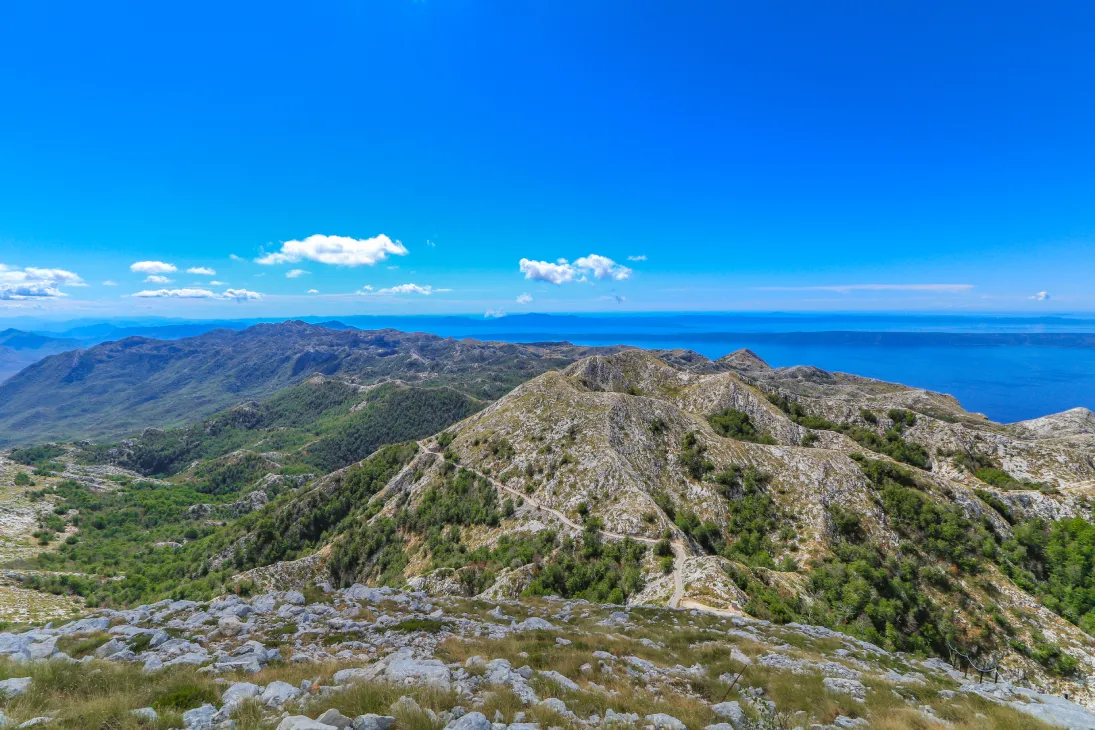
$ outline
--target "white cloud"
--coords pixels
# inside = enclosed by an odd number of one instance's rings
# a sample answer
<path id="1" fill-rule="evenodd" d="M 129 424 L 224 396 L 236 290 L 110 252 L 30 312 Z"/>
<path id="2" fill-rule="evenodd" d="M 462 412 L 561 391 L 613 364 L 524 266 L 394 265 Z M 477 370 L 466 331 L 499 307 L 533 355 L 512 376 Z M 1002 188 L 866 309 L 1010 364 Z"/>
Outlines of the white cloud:
<path id="1" fill-rule="evenodd" d="M 215 276 L 216 272 L 214 269 L 206 267 L 192 267 L 187 269 L 187 273 L 195 275 L 208 276 Z"/>
<path id="2" fill-rule="evenodd" d="M 177 266 L 159 261 L 141 261 L 133 263 L 130 267 L 130 270 L 135 273 L 156 274 L 172 273 L 177 271 Z"/>
<path id="3" fill-rule="evenodd" d="M 315 289 L 309 289 L 307 293 L 310 294 L 319 294 L 319 291 Z"/>
<path id="4" fill-rule="evenodd" d="M 117 286 L 117 283 L 111 280 L 106 280 L 101 283 L 103 284 L 101 285 L 110 287 Z"/>
<path id="5" fill-rule="evenodd" d="M 614 280 L 624 280 L 630 277 L 632 269 L 618 264 L 611 259 L 600 255 L 591 254 L 575 261 L 574 264 L 578 269 L 591 271 L 594 278 L 599 279 L 610 278 Z"/>
<path id="6" fill-rule="evenodd" d="M 172 282 L 173 280 L 165 276 L 157 275 L 148 275 L 144 280 L 145 283 L 163 284 L 167 284 Z"/>
<path id="7" fill-rule="evenodd" d="M 591 254 L 569 263 L 567 259 L 561 258 L 554 263 L 543 261 L 538 261 L 522 258 L 519 263 L 519 268 L 527 280 L 544 281 L 558 285 L 575 281 L 585 281 L 587 275 L 597 279 L 627 280 L 633 272 L 630 268 L 618 264 L 610 258 L 595 254 Z"/>
<path id="8" fill-rule="evenodd" d="M 49 269 L 30 267 L 24 269 L 0 264 L 0 300 L 48 299 L 68 296 L 58 287 L 65 286 L 86 286 L 85 282 L 75 273 L 61 269 Z"/>
<path id="9" fill-rule="evenodd" d="M 303 275 L 310 273 L 309 271 L 301 269 L 293 269 L 285 273 L 286 278 L 291 278 L 289 279 L 297 278 Z"/>
<path id="10" fill-rule="evenodd" d="M 1031 296 L 1030 299 L 1038 301 L 1046 301 L 1051 299 L 1050 295 L 1045 291 L 1041 291 L 1036 294 Z"/>
<path id="11" fill-rule="evenodd" d="M 536 261 L 522 258 L 519 263 L 519 268 L 527 280 L 548 282 L 556 285 L 570 282 L 574 280 L 577 273 L 574 267 L 561 258 L 556 264 L 544 261 Z"/>
<path id="12" fill-rule="evenodd" d="M 485 312 L 484 317 L 487 319 L 498 319 L 507 316 L 507 313 L 503 310 L 498 310 L 490 309 Z"/>
<path id="13" fill-rule="evenodd" d="M 180 289 L 169 289 L 147 290 L 136 292 L 131 296 L 139 298 L 155 298 L 214 299 L 218 296 L 213 292 L 205 289 L 187 288 Z"/>
<path id="14" fill-rule="evenodd" d="M 386 268 L 389 270 L 398 270 L 400 266 L 396 265 L 391 265 Z"/>
<path id="15" fill-rule="evenodd" d="M 362 287 L 361 293 L 365 294 L 372 293 L 374 290 L 372 286 L 370 285 L 366 285 Z"/>
<path id="16" fill-rule="evenodd" d="M 262 298 L 262 294 L 244 289 L 227 289 L 219 298 L 224 299 L 228 299 L 237 301 L 258 300 Z"/>
<path id="17" fill-rule="evenodd" d="M 245 260 L 241 257 L 233 253 L 229 255 L 229 259 L 233 261 L 241 262 Z"/>
<path id="18" fill-rule="evenodd" d="M 135 293 L 131 296 L 139 298 L 163 298 L 196 299 L 231 300 L 236 301 L 255 300 L 263 298 L 261 294 L 243 289 L 227 289 L 221 295 L 207 289 L 195 288 L 182 288 L 180 289 L 168 289 L 146 290 Z"/>
<path id="19" fill-rule="evenodd" d="M 516 299 L 517 304 L 527 304 L 532 302 L 533 298 L 530 294 L 526 293 L 521 293 Z"/>
<path id="20" fill-rule="evenodd" d="M 426 243 L 429 247 L 436 247 L 436 243 L 433 241 L 428 239 L 427 238 Z"/>
<path id="21" fill-rule="evenodd" d="M 373 292 L 371 287 L 365 286 L 362 291 L 379 295 L 418 294 L 428 296 L 434 293 L 448 292 L 452 289 L 435 289 L 429 285 L 422 286 L 412 283 L 408 283 L 387 288 L 383 288 Z"/>
<path id="22" fill-rule="evenodd" d="M 302 260 L 311 260 L 326 264 L 351 266 L 371 265 L 384 260 L 390 255 L 406 255 L 408 251 L 401 242 L 392 240 L 383 234 L 367 239 L 356 239 L 349 237 L 314 234 L 302 240 L 292 240 L 282 243 L 281 251 L 260 256 L 255 262 L 266 265 L 298 262 Z"/>
<path id="23" fill-rule="evenodd" d="M 949 292 L 954 293 L 970 291 L 975 286 L 971 284 L 854 284 L 849 285 L 797 286 L 757 287 L 757 290 L 766 291 L 828 291 L 840 293 L 849 293 L 855 291 L 918 291 Z"/>
<path id="24" fill-rule="evenodd" d="M 628 256 L 627 259 L 628 261 L 637 262 L 643 262 L 647 260 L 647 256 L 644 254 L 642 255 L 636 255 Z"/>
<path id="25" fill-rule="evenodd" d="M 223 286 L 227 283 L 220 281 L 216 280 L 212 280 L 208 282 L 209 287 L 210 286 Z"/>

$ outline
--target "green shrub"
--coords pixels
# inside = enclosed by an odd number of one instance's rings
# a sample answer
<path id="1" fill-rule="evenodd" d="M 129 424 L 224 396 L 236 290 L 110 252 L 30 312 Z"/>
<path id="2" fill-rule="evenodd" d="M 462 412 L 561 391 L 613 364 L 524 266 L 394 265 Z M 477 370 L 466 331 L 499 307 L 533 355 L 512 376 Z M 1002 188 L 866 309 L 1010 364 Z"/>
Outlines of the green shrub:
<path id="1" fill-rule="evenodd" d="M 709 422 L 714 430 L 720 435 L 729 438 L 763 444 L 776 444 L 777 442 L 774 438 L 756 428 L 748 414 L 739 410 L 729 408 L 708 417 Z"/>
<path id="2" fill-rule="evenodd" d="M 10 459 L 18 463 L 28 466 L 36 466 L 41 465 L 67 453 L 65 448 L 55 444 L 44 444 L 46 445 L 33 446 L 13 449 L 9 455 Z"/>
<path id="3" fill-rule="evenodd" d="M 687 432 L 682 440 L 679 462 L 682 468 L 694 479 L 703 479 L 705 475 L 714 469 L 713 464 L 705 458 L 706 446 L 701 443 L 696 432 Z"/>
<path id="4" fill-rule="evenodd" d="M 215 692 L 208 687 L 194 684 L 183 684 L 173 688 L 168 692 L 153 701 L 152 707 L 160 711 L 169 710 L 183 711 L 199 707 L 207 703 L 215 703 L 219 699 Z"/>

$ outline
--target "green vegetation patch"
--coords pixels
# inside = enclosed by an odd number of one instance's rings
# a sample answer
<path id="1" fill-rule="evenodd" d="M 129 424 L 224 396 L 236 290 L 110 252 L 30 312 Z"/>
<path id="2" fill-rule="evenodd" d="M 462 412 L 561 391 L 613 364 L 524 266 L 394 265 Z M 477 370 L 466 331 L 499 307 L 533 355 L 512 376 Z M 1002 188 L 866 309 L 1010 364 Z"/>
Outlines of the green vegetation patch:
<path id="1" fill-rule="evenodd" d="M 922 469 L 929 469 L 931 465 L 930 458 L 927 452 L 922 446 L 905 440 L 903 434 L 906 429 L 916 424 L 916 415 L 910 411 L 899 409 L 892 409 L 887 413 L 893 425 L 881 435 L 874 430 L 856 425 L 835 423 L 823 417 L 809 414 L 802 405 L 784 395 L 770 394 L 767 399 L 787 414 L 796 423 L 806 428 L 832 431 L 843 433 L 861 445 L 873 451 L 887 455 L 894 459 Z M 864 418 L 870 423 L 877 423 L 877 417 L 871 414 L 872 419 Z"/>
<path id="2" fill-rule="evenodd" d="M 55 444 L 46 444 L 42 445 L 15 449 L 10 453 L 9 458 L 18 463 L 28 466 L 36 466 L 52 460 L 67 453 L 65 448 Z"/>
<path id="3" fill-rule="evenodd" d="M 747 413 L 732 408 L 728 408 L 716 414 L 709 416 L 708 420 L 714 430 L 721 436 L 738 440 L 764 444 L 774 444 L 779 443 L 770 435 L 763 432 L 756 427 Z"/>

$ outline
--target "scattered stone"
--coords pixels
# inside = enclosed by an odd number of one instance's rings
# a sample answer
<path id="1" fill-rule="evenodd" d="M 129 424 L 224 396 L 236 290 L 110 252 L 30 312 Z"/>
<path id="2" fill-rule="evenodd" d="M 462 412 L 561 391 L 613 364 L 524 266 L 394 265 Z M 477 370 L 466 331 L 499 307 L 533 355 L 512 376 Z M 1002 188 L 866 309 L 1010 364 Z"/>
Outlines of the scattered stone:
<path id="1" fill-rule="evenodd" d="M 347 730 L 354 727 L 354 720 L 345 716 L 336 709 L 332 708 L 327 710 L 315 719 L 318 723 L 325 724 L 343 730 Z"/>
<path id="2" fill-rule="evenodd" d="M 737 701 L 728 701 L 711 706 L 712 711 L 720 718 L 730 723 L 736 730 L 740 730 L 745 726 L 746 720 L 746 716 L 740 705 Z"/>
<path id="3" fill-rule="evenodd" d="M 155 722 L 158 718 L 158 714 L 154 708 L 150 707 L 145 707 L 143 708 L 135 709 L 130 711 L 130 714 L 139 718 L 147 722 Z M 0 727 L 4 727 L 2 723 L 0 723 Z"/>
<path id="4" fill-rule="evenodd" d="M 395 722 L 395 718 L 391 716 L 387 716 L 371 714 L 368 714 L 359 716 L 354 719 L 353 726 L 354 730 L 389 730 Z"/>
<path id="5" fill-rule="evenodd" d="M 447 730 L 491 730 L 491 725 L 486 716 L 479 712 L 470 712 L 454 720 L 447 725 Z"/>
<path id="6" fill-rule="evenodd" d="M 325 724 L 304 716 L 297 715 L 285 717 L 277 726 L 277 730 L 338 730 L 332 726 Z"/>
<path id="7" fill-rule="evenodd" d="M 204 730 L 212 725 L 214 716 L 217 714 L 217 708 L 210 704 L 205 704 L 200 707 L 189 710 L 182 714 L 182 719 L 185 727 L 191 730 Z"/>
<path id="8" fill-rule="evenodd" d="M 299 689 L 283 681 L 275 681 L 268 685 L 263 692 L 260 699 L 263 704 L 270 707 L 279 707 L 299 696 L 301 692 Z"/>
<path id="9" fill-rule="evenodd" d="M 29 687 L 32 681 L 32 677 L 24 677 L 22 678 L 12 678 L 0 681 L 0 696 L 10 698 L 22 695 Z"/>
<path id="10" fill-rule="evenodd" d="M 251 683 L 245 682 L 238 682 L 233 684 L 221 694 L 221 700 L 224 707 L 229 708 L 233 708 L 245 699 L 261 696 L 263 688 Z"/>
<path id="11" fill-rule="evenodd" d="M 570 691 L 578 691 L 580 688 L 578 684 L 556 671 L 550 670 L 548 671 L 541 671 L 540 675 L 549 680 Z"/>
<path id="12" fill-rule="evenodd" d="M 670 715 L 662 713 L 648 714 L 645 719 L 657 730 L 687 730 L 686 725 L 678 719 Z"/>
<path id="13" fill-rule="evenodd" d="M 823 685 L 826 690 L 830 692 L 850 695 L 855 698 L 861 700 L 866 698 L 866 688 L 859 680 L 839 678 L 827 677 L 823 679 Z"/>
<path id="14" fill-rule="evenodd" d="M 531 617 L 515 625 L 519 631 L 524 631 L 547 630 L 551 631 L 557 629 L 554 625 L 544 619 L 537 617 Z"/>

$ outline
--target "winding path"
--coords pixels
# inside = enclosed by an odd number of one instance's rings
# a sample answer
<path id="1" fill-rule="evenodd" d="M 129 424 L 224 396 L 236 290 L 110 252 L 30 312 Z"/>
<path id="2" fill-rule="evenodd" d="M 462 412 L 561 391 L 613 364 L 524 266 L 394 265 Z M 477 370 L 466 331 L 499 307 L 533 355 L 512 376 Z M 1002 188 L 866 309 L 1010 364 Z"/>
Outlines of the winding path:
<path id="1" fill-rule="evenodd" d="M 575 522 L 559 511 L 543 504 L 533 497 L 522 493 L 483 473 L 461 463 L 461 467 L 486 480 L 497 489 L 520 498 L 537 509 L 548 513 L 567 526 L 579 532 L 584 530 L 583 526 Z M 681 607 L 684 592 L 683 575 L 683 562 L 689 555 L 685 541 L 679 538 L 671 539 L 671 545 L 674 556 L 673 585 L 673 592 L 667 605 L 672 608 Z M 630 539 L 649 545 L 656 545 L 660 540 L 640 535 L 619 533 L 602 529 L 597 531 L 602 537 L 614 540 Z M 686 601 L 686 607 L 720 614 L 730 613 L 693 601 Z M 441 456 L 441 451 L 426 445 L 423 441 L 417 441 L 418 447 L 430 455 Z"/>

